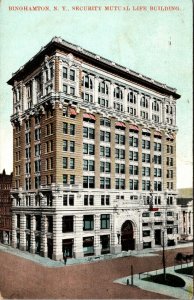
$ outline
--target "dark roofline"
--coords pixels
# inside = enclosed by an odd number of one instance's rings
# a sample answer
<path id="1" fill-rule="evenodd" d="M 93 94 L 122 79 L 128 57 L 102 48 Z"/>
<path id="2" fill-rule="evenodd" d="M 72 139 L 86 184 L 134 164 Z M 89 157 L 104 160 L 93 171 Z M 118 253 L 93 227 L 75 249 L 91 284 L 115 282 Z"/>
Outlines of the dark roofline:
<path id="1" fill-rule="evenodd" d="M 180 99 L 180 95 L 176 93 L 176 89 L 169 87 L 162 83 L 156 81 L 139 73 L 138 73 L 120 65 L 93 53 L 78 46 L 68 42 L 58 37 L 54 37 L 45 47 L 42 47 L 40 51 L 33 57 L 23 66 L 19 68 L 19 70 L 12 74 L 12 78 L 9 79 L 7 83 L 10 85 L 13 85 L 15 80 L 19 81 L 20 80 L 25 77 L 25 74 L 36 67 L 37 64 L 43 61 L 46 54 L 50 55 L 56 51 L 56 49 L 70 52 L 84 61 L 89 62 L 98 67 L 106 70 L 112 73 L 114 73 L 141 85 L 143 85 L 156 91 L 170 96 L 171 95 L 176 99 Z"/>

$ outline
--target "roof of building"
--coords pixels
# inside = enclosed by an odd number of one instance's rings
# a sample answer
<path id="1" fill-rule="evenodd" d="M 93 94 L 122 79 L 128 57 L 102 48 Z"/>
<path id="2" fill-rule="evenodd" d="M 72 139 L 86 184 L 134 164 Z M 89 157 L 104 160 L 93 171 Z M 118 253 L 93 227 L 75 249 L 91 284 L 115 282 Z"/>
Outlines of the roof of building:
<path id="1" fill-rule="evenodd" d="M 177 205 L 186 206 L 190 205 L 191 203 L 189 202 L 192 202 L 192 199 L 186 198 L 177 198 Z"/>
<path id="2" fill-rule="evenodd" d="M 182 189 L 178 189 L 178 198 L 187 198 L 192 199 L 193 197 L 193 188 L 180 188 Z"/>
<path id="3" fill-rule="evenodd" d="M 22 80 L 25 76 L 27 74 L 36 67 L 38 63 L 41 63 L 44 59 L 45 55 L 50 55 L 54 53 L 56 49 L 68 51 L 87 62 L 89 62 L 96 66 L 121 76 L 132 81 L 132 82 L 140 84 L 159 92 L 168 95 L 172 95 L 175 99 L 179 99 L 180 95 L 178 94 L 176 89 L 168 86 L 155 80 L 141 74 L 130 69 L 120 65 L 110 60 L 104 58 L 94 53 L 84 49 L 74 44 L 68 42 L 59 37 L 54 37 L 46 46 L 42 47 L 40 51 L 34 56 L 25 64 L 16 71 L 8 81 L 7 84 L 13 85 L 15 80 L 18 81 Z"/>
<path id="4" fill-rule="evenodd" d="M 183 189 L 178 189 L 177 205 L 180 205 L 184 207 L 189 205 L 192 204 L 193 196 L 193 189 L 191 188 L 181 188 Z"/>
<path id="5" fill-rule="evenodd" d="M 11 185 L 12 179 L 12 175 L 14 174 L 10 173 L 12 174 L 6 174 L 6 172 L 4 168 L 2 173 L 0 173 L 0 183 L 10 183 Z"/>

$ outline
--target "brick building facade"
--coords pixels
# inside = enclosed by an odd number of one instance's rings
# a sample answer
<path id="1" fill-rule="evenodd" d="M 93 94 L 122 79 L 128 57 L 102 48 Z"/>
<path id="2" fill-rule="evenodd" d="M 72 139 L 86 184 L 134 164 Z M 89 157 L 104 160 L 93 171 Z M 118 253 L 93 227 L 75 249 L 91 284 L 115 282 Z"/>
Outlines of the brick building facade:
<path id="1" fill-rule="evenodd" d="M 64 255 L 78 257 L 108 253 L 116 253 L 133 249 L 151 248 L 162 244 L 163 230 L 166 245 L 177 244 L 177 227 L 178 221 L 176 201 L 176 102 L 179 97 L 175 89 L 135 72 L 59 38 L 54 38 L 28 62 L 16 72 L 8 82 L 13 87 L 13 112 L 11 119 L 13 130 L 14 176 L 12 194 L 13 198 L 12 237 L 13 246 L 59 260 Z"/>
<path id="2" fill-rule="evenodd" d="M 12 185 L 12 174 L 8 175 L 6 173 L 4 169 L 1 175 L 0 173 L 0 242 L 6 244 L 10 244 L 11 242 L 12 225 L 11 216 L 11 208 L 12 204 L 10 192 Z"/>

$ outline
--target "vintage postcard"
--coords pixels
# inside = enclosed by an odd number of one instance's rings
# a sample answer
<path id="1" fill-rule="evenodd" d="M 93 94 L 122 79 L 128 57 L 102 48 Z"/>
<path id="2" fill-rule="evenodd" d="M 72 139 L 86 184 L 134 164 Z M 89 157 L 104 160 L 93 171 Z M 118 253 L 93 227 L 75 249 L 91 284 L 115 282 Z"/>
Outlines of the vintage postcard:
<path id="1" fill-rule="evenodd" d="M 192 75 L 193 71 L 192 0 L 0 0 L 0 7 L 0 220 L 0 261 L 1 265 L 0 288 L 1 297 L 8 299 L 155 299 L 192 299 L 192 293 L 192 267 L 193 216 L 192 191 L 193 174 L 192 141 L 193 98 Z"/>

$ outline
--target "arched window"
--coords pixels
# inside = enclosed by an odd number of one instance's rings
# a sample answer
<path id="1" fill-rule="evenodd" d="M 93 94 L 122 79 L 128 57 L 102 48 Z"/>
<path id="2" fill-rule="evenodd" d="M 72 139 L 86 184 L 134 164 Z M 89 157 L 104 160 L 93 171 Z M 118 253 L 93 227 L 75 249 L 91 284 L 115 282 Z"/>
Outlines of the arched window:
<path id="1" fill-rule="evenodd" d="M 159 105 L 157 101 L 155 100 L 152 104 L 152 110 L 157 111 L 159 111 Z"/>
<path id="2" fill-rule="evenodd" d="M 108 95 L 109 94 L 108 87 L 108 85 L 104 82 L 106 81 L 103 81 L 99 83 L 98 90 L 100 93 Z"/>
<path id="3" fill-rule="evenodd" d="M 131 90 L 128 94 L 128 101 L 133 104 L 136 104 L 136 96 Z"/>
<path id="4" fill-rule="evenodd" d="M 143 96 L 140 101 L 140 106 L 145 107 L 143 108 L 148 108 L 148 100 L 144 97 L 146 96 Z"/>
<path id="5" fill-rule="evenodd" d="M 120 87 L 116 87 L 114 90 L 114 98 L 119 99 L 123 99 L 123 93 Z"/>
<path id="6" fill-rule="evenodd" d="M 83 81 L 82 85 L 87 88 L 89 89 L 93 89 L 93 83 L 91 77 L 90 79 L 88 75 L 85 75 L 83 79 Z"/>

